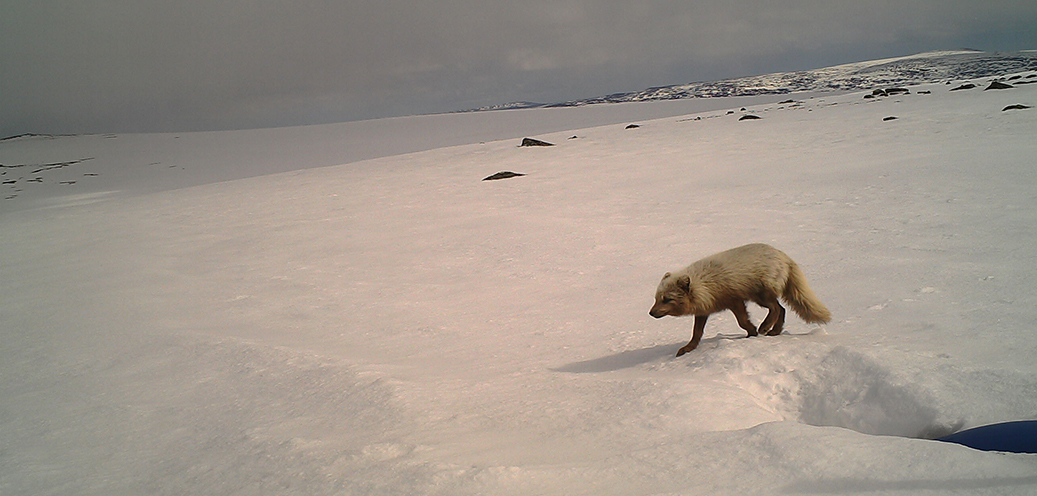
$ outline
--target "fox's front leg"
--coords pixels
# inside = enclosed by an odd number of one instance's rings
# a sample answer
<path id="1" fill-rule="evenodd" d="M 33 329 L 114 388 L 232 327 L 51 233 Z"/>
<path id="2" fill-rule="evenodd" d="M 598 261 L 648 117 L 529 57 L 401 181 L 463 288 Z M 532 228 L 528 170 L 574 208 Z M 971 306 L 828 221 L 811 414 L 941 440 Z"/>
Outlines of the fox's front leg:
<path id="1" fill-rule="evenodd" d="M 708 314 L 706 315 L 696 315 L 694 324 L 693 335 L 691 341 L 677 352 L 676 356 L 679 357 L 690 351 L 694 350 L 698 345 L 703 335 L 706 322 L 708 318 Z"/>
<path id="2" fill-rule="evenodd" d="M 730 308 L 735 316 L 739 326 L 748 332 L 748 337 L 753 337 L 759 335 L 756 326 L 751 321 L 748 314 L 746 306 L 744 301 L 739 301 Z"/>

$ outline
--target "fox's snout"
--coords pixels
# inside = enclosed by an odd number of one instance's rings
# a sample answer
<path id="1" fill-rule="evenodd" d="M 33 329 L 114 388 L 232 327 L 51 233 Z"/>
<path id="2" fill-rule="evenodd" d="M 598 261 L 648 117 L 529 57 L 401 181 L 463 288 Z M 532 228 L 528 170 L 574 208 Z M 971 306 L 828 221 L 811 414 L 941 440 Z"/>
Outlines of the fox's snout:
<path id="1" fill-rule="evenodd" d="M 667 315 L 667 311 L 657 308 L 653 308 L 650 310 L 649 315 L 657 319 L 661 318 Z"/>

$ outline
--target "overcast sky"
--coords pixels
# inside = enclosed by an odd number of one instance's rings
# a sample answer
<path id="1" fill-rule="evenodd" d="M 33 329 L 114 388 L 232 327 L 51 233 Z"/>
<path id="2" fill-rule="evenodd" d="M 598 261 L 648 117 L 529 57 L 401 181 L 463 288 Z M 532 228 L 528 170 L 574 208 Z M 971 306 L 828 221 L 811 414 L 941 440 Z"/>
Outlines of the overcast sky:
<path id="1" fill-rule="evenodd" d="M 58 133 L 207 130 L 319 123 L 457 110 L 513 101 L 555 102 L 659 86 L 816 67 L 944 49 L 971 48 L 994 51 L 1037 49 L 1037 1 L 875 0 L 797 0 L 777 2 L 730 0 L 460 0 L 456 1 L 382 0 L 0 0 L 0 137 L 23 133 Z"/>

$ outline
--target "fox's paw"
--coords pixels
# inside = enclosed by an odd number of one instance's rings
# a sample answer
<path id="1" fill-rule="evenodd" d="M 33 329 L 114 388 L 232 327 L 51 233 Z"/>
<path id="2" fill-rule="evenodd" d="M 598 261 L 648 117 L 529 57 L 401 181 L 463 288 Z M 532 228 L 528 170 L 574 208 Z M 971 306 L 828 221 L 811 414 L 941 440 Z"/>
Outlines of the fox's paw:
<path id="1" fill-rule="evenodd" d="M 678 350 L 676 357 L 679 357 L 695 349 L 696 347 L 697 346 L 686 345 Z"/>

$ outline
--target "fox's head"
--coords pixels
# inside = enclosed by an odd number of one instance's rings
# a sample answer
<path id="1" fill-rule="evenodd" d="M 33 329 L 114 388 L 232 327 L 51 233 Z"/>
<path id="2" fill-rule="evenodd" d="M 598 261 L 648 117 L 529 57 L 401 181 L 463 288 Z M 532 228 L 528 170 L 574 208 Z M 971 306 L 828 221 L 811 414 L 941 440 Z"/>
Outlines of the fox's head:
<path id="1" fill-rule="evenodd" d="M 660 318 L 666 316 L 682 316 L 691 313 L 690 308 L 692 300 L 690 278 L 687 274 L 675 275 L 667 272 L 663 277 L 658 287 L 655 297 L 655 302 L 649 313 L 653 318 Z"/>

